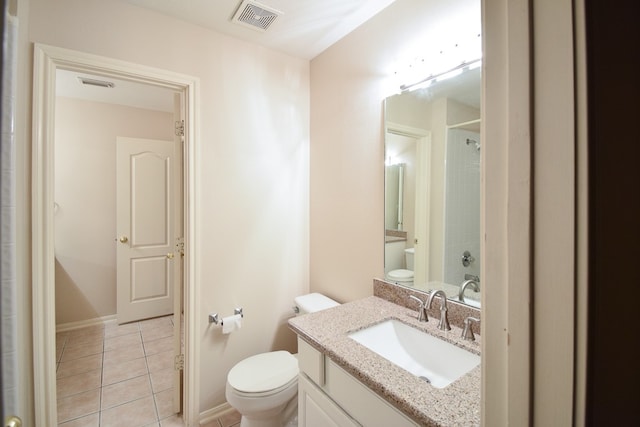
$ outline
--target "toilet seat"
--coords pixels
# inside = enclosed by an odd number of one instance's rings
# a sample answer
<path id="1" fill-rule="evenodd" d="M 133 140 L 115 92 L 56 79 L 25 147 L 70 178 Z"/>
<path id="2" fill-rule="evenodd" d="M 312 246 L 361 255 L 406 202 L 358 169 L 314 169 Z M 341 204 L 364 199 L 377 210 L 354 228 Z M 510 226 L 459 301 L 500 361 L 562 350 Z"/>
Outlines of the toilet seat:
<path id="1" fill-rule="evenodd" d="M 273 395 L 288 388 L 293 384 L 297 382 L 297 377 L 299 370 L 297 358 L 287 351 L 276 351 L 255 355 L 243 360 L 234 366 L 229 372 L 227 379 L 230 386 L 240 395 L 256 397 Z"/>
<path id="2" fill-rule="evenodd" d="M 387 278 L 391 280 L 402 282 L 408 282 L 413 281 L 414 276 L 414 272 L 412 270 L 402 269 L 396 269 L 398 270 L 393 270 L 387 273 Z"/>
<path id="3" fill-rule="evenodd" d="M 233 392 L 236 396 L 240 397 L 249 398 L 257 398 L 255 399 L 270 397 L 286 391 L 292 387 L 297 390 L 297 384 L 298 380 L 297 377 L 290 381 L 286 384 L 274 389 L 262 392 L 243 392 L 238 390 L 234 388 L 229 384 L 233 388 Z"/>

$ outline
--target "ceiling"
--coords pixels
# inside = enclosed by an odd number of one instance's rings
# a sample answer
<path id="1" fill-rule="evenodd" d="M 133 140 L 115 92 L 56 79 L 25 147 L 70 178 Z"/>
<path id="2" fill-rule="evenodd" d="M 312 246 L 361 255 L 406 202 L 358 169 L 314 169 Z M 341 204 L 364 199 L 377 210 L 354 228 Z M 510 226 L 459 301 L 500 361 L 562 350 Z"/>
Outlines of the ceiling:
<path id="1" fill-rule="evenodd" d="M 281 12 L 266 31 L 251 28 L 231 21 L 243 0 L 120 0 L 122 1 L 190 22 L 230 36 L 254 43 L 304 59 L 312 59 L 396 0 L 263 0 L 250 2 Z"/>
<path id="2" fill-rule="evenodd" d="M 316 56 L 396 0 L 262 0 L 258 3 L 252 0 L 251 3 L 281 12 L 266 31 L 251 28 L 231 21 L 244 0 L 119 0 L 144 8 L 175 17 L 248 42 L 254 43 L 304 59 L 311 59 Z M 173 111 L 173 92 L 167 89 L 112 78 L 106 79 L 87 74 L 57 69 L 56 80 L 56 92 L 58 96 L 164 111 Z M 94 87 L 80 83 L 79 77 L 89 77 L 114 83 L 113 88 Z"/>
<path id="3" fill-rule="evenodd" d="M 57 69 L 56 74 L 56 96 L 128 106 L 138 108 L 168 112 L 174 112 L 174 90 L 148 85 L 142 83 L 96 76 L 86 73 Z M 113 83 L 113 87 L 108 88 L 82 84 L 79 77 L 88 77 L 92 79 Z"/>
<path id="4" fill-rule="evenodd" d="M 263 0 L 259 3 L 251 0 L 119 0 L 203 26 L 213 30 L 298 57 L 310 59 L 316 56 L 396 0 Z M 173 108 L 173 91 L 166 89 L 118 79 L 106 79 L 114 83 L 114 88 L 93 87 L 81 84 L 78 77 L 93 77 L 101 80 L 105 79 L 71 71 L 58 70 L 56 81 L 57 96 L 61 96 L 170 112 Z M 479 87 L 479 70 L 448 81 L 444 81 L 419 92 L 435 97 L 443 92 L 463 103 L 479 107 L 480 90 L 472 90 Z M 232 22 L 235 12 L 248 1 L 256 5 L 282 12 L 265 32 Z"/>

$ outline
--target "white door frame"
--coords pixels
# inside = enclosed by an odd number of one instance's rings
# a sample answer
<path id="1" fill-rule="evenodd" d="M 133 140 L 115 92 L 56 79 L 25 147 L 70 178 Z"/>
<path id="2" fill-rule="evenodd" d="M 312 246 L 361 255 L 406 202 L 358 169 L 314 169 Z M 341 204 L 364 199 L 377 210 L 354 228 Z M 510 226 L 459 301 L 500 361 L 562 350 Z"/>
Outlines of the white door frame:
<path id="1" fill-rule="evenodd" d="M 414 253 L 414 282 L 419 282 L 423 278 L 426 285 L 431 267 L 430 263 L 429 238 L 431 187 L 431 132 L 425 129 L 408 126 L 388 121 L 385 124 L 385 134 L 389 133 L 412 138 L 416 141 L 416 183 L 415 218 L 424 218 L 424 221 L 416 221 L 414 228 L 414 242 L 408 242 L 415 247 L 420 245 L 417 256 Z"/>
<path id="2" fill-rule="evenodd" d="M 54 207 L 54 137 L 56 70 L 61 69 L 91 73 L 107 77 L 114 77 L 172 89 L 185 93 L 185 142 L 183 166 L 184 182 L 184 221 L 185 239 L 184 276 L 185 358 L 183 416 L 187 426 L 199 424 L 199 365 L 198 298 L 199 290 L 198 275 L 197 230 L 199 222 L 196 209 L 196 199 L 198 144 L 198 102 L 199 78 L 136 64 L 47 45 L 35 44 L 34 53 L 32 171 L 32 253 L 33 364 L 35 425 L 57 425 L 55 356 L 56 352 L 55 332 Z"/>

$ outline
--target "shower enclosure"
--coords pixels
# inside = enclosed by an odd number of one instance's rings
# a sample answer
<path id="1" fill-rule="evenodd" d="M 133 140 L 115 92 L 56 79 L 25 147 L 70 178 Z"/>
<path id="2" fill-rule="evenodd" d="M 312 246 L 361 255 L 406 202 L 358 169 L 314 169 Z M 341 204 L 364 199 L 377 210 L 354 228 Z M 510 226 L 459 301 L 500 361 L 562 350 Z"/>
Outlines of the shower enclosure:
<path id="1" fill-rule="evenodd" d="M 459 285 L 469 276 L 480 277 L 480 154 L 481 146 L 479 133 L 462 129 L 450 128 L 447 133 L 446 156 L 445 189 L 444 271 L 444 282 Z"/>

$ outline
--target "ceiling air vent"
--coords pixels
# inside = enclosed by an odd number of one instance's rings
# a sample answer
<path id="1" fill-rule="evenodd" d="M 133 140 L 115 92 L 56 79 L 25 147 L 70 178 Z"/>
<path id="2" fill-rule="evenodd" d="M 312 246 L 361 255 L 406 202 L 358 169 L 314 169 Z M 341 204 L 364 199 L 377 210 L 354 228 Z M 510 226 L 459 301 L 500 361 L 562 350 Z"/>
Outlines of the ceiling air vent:
<path id="1" fill-rule="evenodd" d="M 243 0 L 231 21 L 261 31 L 266 31 L 269 27 L 282 12 L 273 9 L 254 1 Z"/>
<path id="2" fill-rule="evenodd" d="M 78 79 L 83 85 L 87 85 L 108 88 L 114 88 L 115 84 L 112 82 L 94 79 L 86 77 L 80 77 L 79 75 Z"/>

